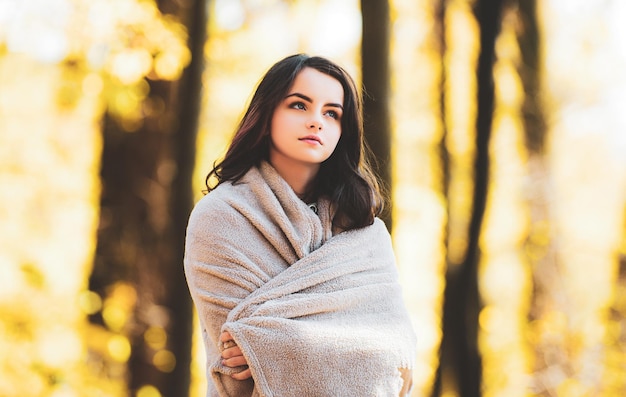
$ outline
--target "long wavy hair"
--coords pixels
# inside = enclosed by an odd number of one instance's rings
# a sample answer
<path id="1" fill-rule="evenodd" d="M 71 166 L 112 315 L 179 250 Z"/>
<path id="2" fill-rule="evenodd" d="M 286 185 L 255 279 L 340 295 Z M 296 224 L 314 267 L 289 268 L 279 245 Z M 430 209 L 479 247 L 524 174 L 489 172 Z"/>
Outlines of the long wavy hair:
<path id="1" fill-rule="evenodd" d="M 287 94 L 299 72 L 305 68 L 309 67 L 334 78 L 342 85 L 344 93 L 343 114 L 341 120 L 341 135 L 333 154 L 322 163 L 312 186 L 311 195 L 315 197 L 327 196 L 336 209 L 333 221 L 335 227 L 345 230 L 355 229 L 372 224 L 376 216 L 380 215 L 384 206 L 384 198 L 379 184 L 369 164 L 369 154 L 363 138 L 362 98 L 352 78 L 343 68 L 324 58 L 302 54 L 298 54 L 284 58 L 272 66 L 261 80 L 241 121 L 224 158 L 216 163 L 206 178 L 207 193 L 226 181 L 237 183 L 252 166 L 259 166 L 262 161 L 269 159 L 270 137 L 271 123 L 274 111 Z M 217 180 L 215 184 L 210 183 Z"/>

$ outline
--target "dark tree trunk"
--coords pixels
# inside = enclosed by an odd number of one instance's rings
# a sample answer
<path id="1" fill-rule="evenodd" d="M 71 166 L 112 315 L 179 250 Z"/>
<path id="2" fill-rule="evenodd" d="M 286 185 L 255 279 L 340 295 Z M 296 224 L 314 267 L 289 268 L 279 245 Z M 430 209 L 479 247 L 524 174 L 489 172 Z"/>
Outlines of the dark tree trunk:
<path id="1" fill-rule="evenodd" d="M 530 227 L 529 234 L 525 247 L 526 252 L 540 253 L 531 262 L 533 266 L 533 291 L 529 316 L 530 322 L 542 317 L 545 307 L 551 307 L 550 300 L 556 299 L 552 296 L 553 276 L 560 273 L 555 247 L 550 243 L 545 245 L 545 233 L 541 226 L 549 223 L 552 217 L 549 210 L 550 206 L 547 200 L 548 191 L 549 171 L 543 151 L 547 131 L 545 119 L 542 109 L 540 92 L 541 88 L 539 34 L 536 5 L 536 0 L 510 0 L 517 16 L 517 35 L 521 56 L 518 70 L 524 91 L 524 99 L 521 111 L 526 145 L 529 155 L 527 163 L 529 178 L 533 182 L 528 188 L 527 202 L 530 218 Z M 544 355 L 544 347 L 534 346 L 537 350 L 536 355 L 540 357 Z M 545 360 L 537 360 L 539 368 L 535 368 L 541 370 Z M 543 238 L 534 238 L 540 234 L 544 234 Z"/>
<path id="2" fill-rule="evenodd" d="M 547 130 L 541 102 L 541 80 L 540 67 L 541 63 L 540 52 L 540 36 L 537 15 L 537 5 L 536 0 L 514 0 L 519 21 L 518 28 L 518 39 L 521 55 L 521 64 L 518 69 L 525 93 L 522 112 L 527 147 L 531 153 L 542 154 Z"/>
<path id="3" fill-rule="evenodd" d="M 476 397 L 481 395 L 482 367 L 478 344 L 478 316 L 481 306 L 478 288 L 477 269 L 480 257 L 479 240 L 487 200 L 489 165 L 489 148 L 494 102 L 493 66 L 495 57 L 495 43 L 499 30 L 503 5 L 503 0 L 476 0 L 474 11 L 480 28 L 480 51 L 477 68 L 477 109 L 474 172 L 474 190 L 472 200 L 472 212 L 469 226 L 467 250 L 463 261 L 458 265 L 448 267 L 446 274 L 446 284 L 444 294 L 443 321 L 443 334 L 440 359 L 441 370 L 445 375 L 443 380 L 453 382 L 460 397 Z"/>
<path id="4" fill-rule="evenodd" d="M 389 55 L 390 31 L 390 22 L 389 3 L 385 0 L 361 0 L 362 22 L 362 45 L 361 49 L 362 65 L 362 79 L 364 98 L 364 120 L 366 141 L 374 156 L 376 162 L 374 167 L 381 179 L 384 187 L 390 194 L 392 185 L 391 164 L 391 136 L 389 102 L 390 90 Z M 382 217 L 390 231 L 392 227 L 391 210 L 391 199 Z"/>
<path id="5" fill-rule="evenodd" d="M 181 2 L 167 0 L 158 2 L 161 12 L 177 16 L 187 26 L 192 60 L 178 82 L 150 81 L 150 95 L 143 106 L 161 109 L 157 112 L 147 112 L 141 128 L 134 132 L 124 132 L 110 118 L 105 120 L 101 175 L 102 180 L 101 217 L 94 269 L 90 279 L 90 288 L 105 297 L 116 282 L 128 283 L 136 288 L 136 300 L 132 317 L 124 329 L 132 348 L 128 366 L 129 387 L 133 394 L 142 386 L 151 385 L 158 388 L 162 396 L 170 397 L 185 396 L 189 393 L 193 311 L 184 276 L 182 264 L 186 223 L 193 203 L 191 178 L 195 161 L 195 143 L 201 95 L 201 78 L 207 17 L 205 0 Z M 151 339 L 149 335 L 166 335 L 164 338 Z M 103 323 L 97 314 L 91 321 Z"/>

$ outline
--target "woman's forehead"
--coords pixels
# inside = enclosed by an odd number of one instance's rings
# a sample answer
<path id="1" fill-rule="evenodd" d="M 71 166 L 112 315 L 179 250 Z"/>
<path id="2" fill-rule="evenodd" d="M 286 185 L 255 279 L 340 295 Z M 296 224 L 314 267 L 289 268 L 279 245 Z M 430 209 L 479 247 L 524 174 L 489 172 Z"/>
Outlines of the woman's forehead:
<path id="1" fill-rule="evenodd" d="M 317 100 L 322 100 L 337 103 L 343 103 L 344 97 L 344 91 L 342 83 L 334 77 L 310 67 L 306 67 L 297 74 L 292 85 L 287 94 L 298 92 L 307 96 L 315 96 Z"/>

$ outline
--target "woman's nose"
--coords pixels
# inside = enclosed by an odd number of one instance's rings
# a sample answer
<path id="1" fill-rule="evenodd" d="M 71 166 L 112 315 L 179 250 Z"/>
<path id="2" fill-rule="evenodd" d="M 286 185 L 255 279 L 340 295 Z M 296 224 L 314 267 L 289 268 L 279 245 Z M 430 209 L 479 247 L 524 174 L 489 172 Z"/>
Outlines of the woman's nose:
<path id="1" fill-rule="evenodd" d="M 320 130 L 322 129 L 323 125 L 322 121 L 317 118 L 313 118 L 313 119 L 309 121 L 308 126 L 310 128 L 312 128 Z"/>

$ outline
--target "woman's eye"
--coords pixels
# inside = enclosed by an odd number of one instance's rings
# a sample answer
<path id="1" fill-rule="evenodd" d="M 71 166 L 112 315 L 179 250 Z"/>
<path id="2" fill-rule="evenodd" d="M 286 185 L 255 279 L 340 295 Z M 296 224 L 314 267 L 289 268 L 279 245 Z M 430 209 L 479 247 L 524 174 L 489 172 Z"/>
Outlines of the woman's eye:
<path id="1" fill-rule="evenodd" d="M 330 117 L 334 119 L 339 119 L 339 114 L 336 112 L 331 110 L 326 112 L 326 114 Z"/>
<path id="2" fill-rule="evenodd" d="M 305 103 L 300 102 L 296 102 L 291 105 L 292 108 L 300 110 L 305 110 L 306 108 L 304 104 Z"/>

